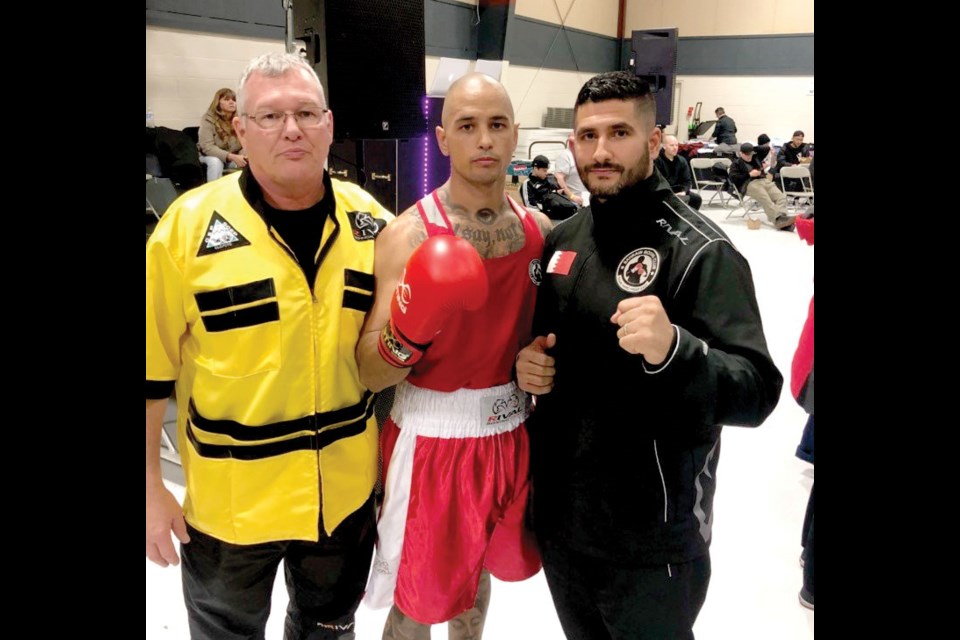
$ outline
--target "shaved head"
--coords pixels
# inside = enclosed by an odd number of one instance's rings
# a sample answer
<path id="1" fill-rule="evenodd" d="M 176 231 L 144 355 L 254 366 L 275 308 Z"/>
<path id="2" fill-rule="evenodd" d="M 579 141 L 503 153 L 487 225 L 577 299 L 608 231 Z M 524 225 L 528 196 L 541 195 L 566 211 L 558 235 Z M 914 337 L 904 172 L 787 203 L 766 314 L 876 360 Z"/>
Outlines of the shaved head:
<path id="1" fill-rule="evenodd" d="M 667 158 L 672 161 L 677 156 L 679 148 L 679 142 L 675 135 L 665 134 L 662 137 L 662 143 L 663 151 Z"/>
<path id="2" fill-rule="evenodd" d="M 519 127 L 514 121 L 514 111 L 510 98 L 502 84 L 485 74 L 471 73 L 455 81 L 451 86 L 444 101 L 441 117 L 442 124 L 434 129 L 440 151 L 451 159 L 451 179 L 458 184 L 468 183 L 477 188 L 491 188 L 502 189 L 508 167 L 517 144 Z"/>
<path id="3" fill-rule="evenodd" d="M 444 127 L 448 127 L 455 113 L 465 105 L 478 99 L 489 99 L 494 96 L 501 98 L 502 115 L 506 116 L 512 124 L 514 120 L 514 112 L 511 100 L 506 90 L 501 83 L 486 74 L 475 72 L 461 77 L 451 84 L 444 101 L 441 120 Z"/>

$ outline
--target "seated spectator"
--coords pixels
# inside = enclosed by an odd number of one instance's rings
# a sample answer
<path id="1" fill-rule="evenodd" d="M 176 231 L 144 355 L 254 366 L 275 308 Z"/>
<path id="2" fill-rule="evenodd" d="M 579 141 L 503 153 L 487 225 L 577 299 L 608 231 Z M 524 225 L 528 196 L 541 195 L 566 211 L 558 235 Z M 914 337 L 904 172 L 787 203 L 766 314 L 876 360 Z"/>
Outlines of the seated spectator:
<path id="1" fill-rule="evenodd" d="M 752 143 L 746 142 L 740 146 L 739 157 L 734 160 L 730 168 L 730 180 L 742 194 L 748 195 L 759 202 L 768 218 L 775 228 L 782 230 L 792 231 L 795 216 L 788 214 L 786 197 L 767 176 L 766 171 L 757 157 Z"/>
<path id="2" fill-rule="evenodd" d="M 797 130 L 793 134 L 791 141 L 781 147 L 777 161 L 784 166 L 794 166 L 810 162 L 810 149 L 808 144 L 804 143 L 804 131 Z"/>
<path id="3" fill-rule="evenodd" d="M 771 138 L 766 134 L 760 134 L 758 137 L 758 141 L 754 148 L 757 157 L 762 163 L 767 160 L 771 150 L 770 144 Z M 774 157 L 769 159 L 774 160 Z"/>
<path id="4" fill-rule="evenodd" d="M 574 159 L 572 151 L 567 147 L 556 159 L 554 168 L 557 181 L 562 189 L 562 193 L 579 206 L 588 206 L 590 194 L 580 178 Z"/>
<path id="5" fill-rule="evenodd" d="M 242 152 L 242 146 L 234 131 L 232 122 L 237 110 L 236 96 L 233 90 L 225 87 L 217 91 L 208 109 L 202 118 L 199 129 L 197 146 L 200 152 L 200 160 L 207 168 L 207 183 L 222 177 L 225 168 L 237 169 L 245 167 L 247 163 L 246 157 Z"/>
<path id="6" fill-rule="evenodd" d="M 544 213 L 551 219 L 556 221 L 565 219 L 577 212 L 578 206 L 563 194 L 563 190 L 554 176 L 548 174 L 549 161 L 544 155 L 537 155 L 532 162 L 533 171 L 521 187 L 521 198 L 527 206 L 538 209 Z"/>
<path id="7" fill-rule="evenodd" d="M 682 156 L 678 155 L 679 143 L 675 136 L 668 134 L 663 136 L 662 147 L 659 156 L 654 161 L 655 167 L 670 185 L 673 192 L 693 209 L 699 210 L 702 203 L 701 195 L 692 192 L 693 180 L 691 169 L 686 159 Z"/>
<path id="8" fill-rule="evenodd" d="M 779 168 L 786 166 L 795 166 L 811 162 L 809 146 L 804 141 L 804 131 L 798 130 L 793 133 L 791 141 L 782 146 L 777 158 L 777 174 L 779 174 Z M 787 191 L 803 191 L 803 186 L 800 180 L 796 179 L 786 179 L 784 185 Z"/>

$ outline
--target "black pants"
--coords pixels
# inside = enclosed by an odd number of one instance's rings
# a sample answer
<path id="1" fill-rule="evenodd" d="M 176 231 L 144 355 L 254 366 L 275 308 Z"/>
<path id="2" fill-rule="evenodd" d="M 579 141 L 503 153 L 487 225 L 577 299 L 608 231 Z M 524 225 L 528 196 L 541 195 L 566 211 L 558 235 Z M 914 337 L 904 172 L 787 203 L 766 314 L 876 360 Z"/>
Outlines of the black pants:
<path id="1" fill-rule="evenodd" d="M 218 640 L 263 639 L 276 574 L 280 561 L 284 561 L 286 584 L 290 598 L 285 623 L 284 640 L 333 640 L 337 638 L 352 638 L 354 615 L 365 588 L 376 531 L 372 496 L 365 504 L 340 524 L 331 536 L 327 537 L 321 528 L 320 542 L 286 541 L 249 545 L 230 544 L 200 532 L 188 525 L 191 542 L 181 545 L 183 588 L 192 640 Z"/>
<path id="2" fill-rule="evenodd" d="M 694 638 L 692 627 L 705 600 L 711 572 L 709 554 L 683 564 L 635 566 L 596 559 L 541 541 L 541 553 L 547 582 L 567 640 L 690 640 Z"/>
<path id="3" fill-rule="evenodd" d="M 691 208 L 695 210 L 699 210 L 702 204 L 702 197 L 697 193 L 692 192 L 688 192 L 685 196 L 678 196 L 681 200 L 687 203 Z"/>
<path id="4" fill-rule="evenodd" d="M 802 536 L 804 565 L 803 570 L 803 585 L 806 591 L 810 594 L 814 594 L 814 510 L 815 482 L 811 489 L 803 525 Z"/>

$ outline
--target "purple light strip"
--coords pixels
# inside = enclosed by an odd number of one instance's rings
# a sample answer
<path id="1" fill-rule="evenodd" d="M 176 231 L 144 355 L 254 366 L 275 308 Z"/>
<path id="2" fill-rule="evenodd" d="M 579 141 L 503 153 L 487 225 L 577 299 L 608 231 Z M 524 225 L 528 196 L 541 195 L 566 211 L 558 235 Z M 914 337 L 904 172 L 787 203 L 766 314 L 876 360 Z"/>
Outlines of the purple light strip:
<path id="1" fill-rule="evenodd" d="M 428 192 L 429 160 L 429 135 L 425 135 L 423 138 L 423 188 L 422 195 L 426 196 Z M 429 98 L 424 95 L 423 104 L 425 122 L 429 127 Z"/>

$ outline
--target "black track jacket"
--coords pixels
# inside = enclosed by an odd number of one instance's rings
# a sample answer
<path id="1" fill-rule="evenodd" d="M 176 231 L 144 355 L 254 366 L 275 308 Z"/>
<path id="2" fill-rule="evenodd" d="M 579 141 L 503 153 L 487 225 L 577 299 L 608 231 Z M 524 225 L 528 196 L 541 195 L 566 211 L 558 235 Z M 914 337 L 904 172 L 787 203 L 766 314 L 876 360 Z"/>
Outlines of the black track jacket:
<path id="1" fill-rule="evenodd" d="M 552 230 L 545 244 L 543 279 L 536 306 L 534 335 L 557 334 L 555 388 L 539 398 L 528 424 L 532 439 L 534 525 L 540 538 L 595 556 L 633 564 L 683 562 L 706 554 L 709 547 L 721 425 L 759 426 L 777 405 L 783 379 L 768 353 L 749 265 L 718 226 L 680 201 L 657 172 L 605 202 L 595 202 Z M 675 342 L 667 359 L 658 369 L 620 348 L 611 318 L 620 300 L 635 295 L 658 295 L 675 330 Z"/>

